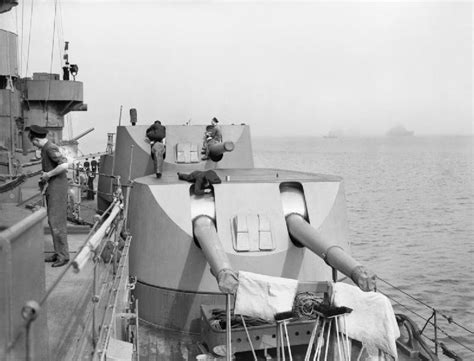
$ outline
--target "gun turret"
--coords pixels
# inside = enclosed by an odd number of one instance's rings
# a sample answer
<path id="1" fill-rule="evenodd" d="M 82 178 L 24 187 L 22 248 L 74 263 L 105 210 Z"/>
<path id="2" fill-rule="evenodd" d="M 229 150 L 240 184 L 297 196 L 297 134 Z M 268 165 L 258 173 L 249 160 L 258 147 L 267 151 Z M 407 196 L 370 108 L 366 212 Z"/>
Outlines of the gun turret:
<path id="1" fill-rule="evenodd" d="M 330 266 L 351 278 L 360 289 L 364 291 L 373 291 L 376 287 L 376 275 L 353 258 L 339 245 L 335 244 L 325 237 L 306 221 L 306 206 L 304 196 L 299 189 L 292 187 L 287 187 L 282 190 L 282 197 L 285 216 L 289 233 L 293 240 L 312 251 L 320 257 Z"/>
<path id="2" fill-rule="evenodd" d="M 209 145 L 209 157 L 212 161 L 216 162 L 220 161 L 223 157 L 224 152 L 229 152 L 234 150 L 234 143 L 231 141 L 225 141 L 225 142 Z"/>

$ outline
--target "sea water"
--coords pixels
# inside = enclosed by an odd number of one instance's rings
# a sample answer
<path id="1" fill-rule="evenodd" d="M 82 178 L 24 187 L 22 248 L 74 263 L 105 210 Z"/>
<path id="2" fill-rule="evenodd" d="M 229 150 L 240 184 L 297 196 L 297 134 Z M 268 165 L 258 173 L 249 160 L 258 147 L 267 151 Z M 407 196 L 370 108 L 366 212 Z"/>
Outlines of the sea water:
<path id="1" fill-rule="evenodd" d="M 465 360 L 474 360 L 474 352 L 467 349 L 474 350 L 474 323 L 474 181 L 473 177 L 474 137 L 468 136 L 420 137 L 410 136 L 406 137 L 338 138 L 309 137 L 295 138 L 253 138 L 255 167 L 278 168 L 338 175 L 344 179 L 351 248 L 353 256 L 375 272 L 382 279 L 400 289 L 396 291 L 382 281 L 378 280 L 378 290 L 391 297 L 395 311 L 403 313 L 411 318 L 422 328 L 433 313 L 425 304 L 437 309 L 438 326 L 442 328 L 438 333 L 439 340 L 447 345 Z M 432 346 L 428 339 L 434 339 L 433 328 L 429 324 L 423 333 L 428 344 Z M 448 322 L 444 316 L 450 317 L 467 330 Z M 450 340 L 445 333 L 455 338 Z M 407 297 L 405 292 L 417 300 Z"/>

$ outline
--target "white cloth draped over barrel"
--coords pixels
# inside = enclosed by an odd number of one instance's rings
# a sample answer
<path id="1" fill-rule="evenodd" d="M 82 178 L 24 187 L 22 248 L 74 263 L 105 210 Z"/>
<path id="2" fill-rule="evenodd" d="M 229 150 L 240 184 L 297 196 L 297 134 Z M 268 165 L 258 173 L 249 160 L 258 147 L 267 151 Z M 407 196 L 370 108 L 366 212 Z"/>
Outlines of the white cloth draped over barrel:
<path id="1" fill-rule="evenodd" d="M 360 341 L 366 347 L 369 354 L 376 352 L 375 347 L 392 356 L 397 360 L 397 356 L 396 339 L 401 336 L 392 306 L 388 298 L 381 293 L 371 292 L 363 292 L 357 287 L 340 282 L 333 284 L 333 304 L 338 307 L 345 306 L 354 310 L 346 316 L 345 323 L 342 317 L 340 319 L 340 330 L 345 333 L 351 338 Z"/>
<path id="2" fill-rule="evenodd" d="M 281 312 L 291 311 L 296 293 L 298 281 L 293 279 L 275 277 L 247 272 L 243 271 L 239 271 L 239 284 L 236 297 L 234 313 L 252 317 L 258 317 L 270 321 L 274 321 L 274 315 Z"/>

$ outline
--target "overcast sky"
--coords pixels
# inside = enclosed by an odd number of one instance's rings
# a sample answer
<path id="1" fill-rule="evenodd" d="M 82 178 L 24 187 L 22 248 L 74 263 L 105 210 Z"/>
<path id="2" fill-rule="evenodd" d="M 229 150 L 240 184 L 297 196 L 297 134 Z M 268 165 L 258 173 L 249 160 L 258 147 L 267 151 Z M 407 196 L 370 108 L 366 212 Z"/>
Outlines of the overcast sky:
<path id="1" fill-rule="evenodd" d="M 121 104 L 123 108 L 122 124 L 129 121 L 129 108 L 137 108 L 139 123 L 147 124 L 158 118 L 165 124 L 181 124 L 192 118 L 192 123 L 205 124 L 215 115 L 224 123 L 250 123 L 254 135 L 321 135 L 337 128 L 352 134 L 383 135 L 392 125 L 401 124 L 418 134 L 473 134 L 472 90 L 473 6 L 471 2 L 351 2 L 189 1 L 98 1 L 62 0 L 57 3 L 53 72 L 60 72 L 60 48 L 65 40 L 70 41 L 69 60 L 80 65 L 77 80 L 84 82 L 84 98 L 89 108 L 88 112 L 72 114 L 74 134 L 91 127 L 97 128 L 81 143 L 93 146 L 105 144 L 106 132 L 115 132 Z M 34 0 L 28 73 L 50 70 L 55 4 L 53 0 Z M 19 33 L 19 45 L 23 44 L 21 71 L 25 76 L 31 7 L 31 0 L 26 0 L 7 15 L 0 15 L 3 25 Z"/>

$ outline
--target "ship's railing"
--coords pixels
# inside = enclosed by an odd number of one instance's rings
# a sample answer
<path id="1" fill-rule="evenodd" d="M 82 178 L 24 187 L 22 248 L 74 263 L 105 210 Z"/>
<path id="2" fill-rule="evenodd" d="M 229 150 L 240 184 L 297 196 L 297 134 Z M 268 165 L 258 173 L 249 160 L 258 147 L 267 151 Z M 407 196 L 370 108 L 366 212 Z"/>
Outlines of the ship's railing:
<path id="1" fill-rule="evenodd" d="M 49 342 L 50 359 L 81 359 L 85 357 L 95 360 L 105 360 L 111 338 L 116 343 L 124 342 L 130 351 L 130 359 L 138 359 L 138 328 L 137 305 L 130 297 L 130 291 L 134 286 L 134 282 L 128 279 L 128 253 L 132 237 L 123 230 L 126 219 L 123 210 L 123 198 L 120 193 L 121 187 L 118 187 L 115 199 L 105 212 L 97 218 L 84 243 L 72 261 L 64 268 L 39 301 L 33 300 L 27 301 L 22 309 L 23 323 L 18 327 L 6 350 L 6 360 L 11 359 L 14 350 L 22 347 L 20 341 L 24 340 L 24 360 L 35 360 L 39 359 L 33 348 L 31 334 L 32 326 L 54 293 L 61 292 L 61 284 L 76 283 L 74 276 L 77 280 L 76 301 L 69 311 L 69 317 L 59 321 L 60 335 L 59 340 Z M 51 307 L 48 312 L 56 312 Z M 74 341 L 74 345 L 69 344 Z"/>
<path id="2" fill-rule="evenodd" d="M 399 308 L 409 312 L 424 322 L 423 326 L 418 334 L 433 343 L 435 353 L 438 357 L 440 347 L 444 355 L 455 360 L 462 360 L 461 356 L 459 356 L 445 345 L 441 340 L 444 339 L 456 343 L 458 349 L 471 355 L 469 359 L 474 358 L 474 349 L 466 344 L 465 340 L 472 339 L 474 332 L 465 326 L 455 320 L 445 312 L 439 309 L 433 307 L 406 292 L 400 288 L 379 277 L 377 278 L 389 287 L 385 290 L 378 289 L 377 291 L 382 293 L 393 301 L 395 309 Z M 451 336 L 455 333 L 458 336 Z"/>

